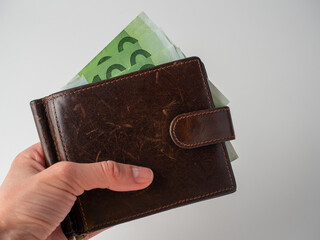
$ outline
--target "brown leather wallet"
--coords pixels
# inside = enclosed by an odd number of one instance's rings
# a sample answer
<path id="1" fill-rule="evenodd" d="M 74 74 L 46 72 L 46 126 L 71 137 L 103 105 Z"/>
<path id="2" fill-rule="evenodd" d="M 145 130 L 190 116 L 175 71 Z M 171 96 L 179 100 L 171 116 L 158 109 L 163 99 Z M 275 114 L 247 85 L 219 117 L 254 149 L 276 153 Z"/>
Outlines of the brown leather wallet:
<path id="1" fill-rule="evenodd" d="M 47 167 L 59 161 L 70 161 L 86 163 L 109 160 L 148 167 L 154 171 L 154 179 L 151 185 L 142 190 L 127 192 L 118 192 L 107 189 L 97 189 L 86 191 L 78 197 L 72 209 L 62 223 L 63 230 L 68 238 L 78 239 L 93 231 L 184 205 L 234 192 L 236 185 L 231 166 L 224 142 L 235 138 L 229 107 L 215 108 L 209 89 L 205 69 L 199 58 L 193 57 L 180 60 L 121 76 L 55 93 L 42 99 L 35 100 L 30 103 L 42 146 L 45 154 Z"/>

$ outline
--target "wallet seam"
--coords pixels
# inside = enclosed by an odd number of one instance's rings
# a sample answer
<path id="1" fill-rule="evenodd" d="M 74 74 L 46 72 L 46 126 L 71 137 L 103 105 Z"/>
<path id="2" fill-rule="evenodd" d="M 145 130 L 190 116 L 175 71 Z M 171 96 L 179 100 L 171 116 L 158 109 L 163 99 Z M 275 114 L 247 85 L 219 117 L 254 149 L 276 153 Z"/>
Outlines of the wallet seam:
<path id="1" fill-rule="evenodd" d="M 226 137 L 219 138 L 215 138 L 210 140 L 203 141 L 190 144 L 184 143 L 180 141 L 176 135 L 176 131 L 175 130 L 177 125 L 179 121 L 183 119 L 192 117 L 197 116 L 206 115 L 218 112 L 222 112 L 224 111 L 229 112 L 229 108 L 224 108 L 222 109 L 217 109 L 199 113 L 195 113 L 188 115 L 183 116 L 179 115 L 173 120 L 173 134 L 174 140 L 178 143 L 183 146 L 190 147 L 200 146 L 204 144 L 218 142 L 222 140 L 230 140 L 235 138 L 235 136 L 234 135 Z"/>
<path id="2" fill-rule="evenodd" d="M 66 93 L 55 94 L 51 95 L 51 96 L 53 100 L 56 98 L 74 94 L 76 94 L 92 89 L 110 84 L 115 83 L 119 81 L 136 77 L 145 75 L 150 73 L 169 68 L 171 68 L 178 65 L 183 65 L 192 62 L 197 62 L 199 67 L 200 72 L 203 81 L 206 94 L 209 101 L 210 107 L 213 108 L 208 92 L 207 86 L 204 81 L 204 77 L 200 63 L 199 59 L 191 59 L 193 60 L 184 61 L 180 63 L 176 63 L 171 65 L 158 68 L 154 69 L 141 73 L 137 73 L 133 75 L 127 76 L 122 78 L 120 77 L 116 79 L 109 81 L 107 81 L 101 84 L 97 85 L 89 86 L 76 90 L 71 91 Z M 44 101 L 48 101 L 52 100 L 49 97 L 48 99 L 44 99 Z"/>
<path id="3" fill-rule="evenodd" d="M 87 223 L 85 215 L 82 206 L 81 202 L 80 197 L 77 197 L 80 207 L 81 215 L 83 219 L 85 226 L 84 232 L 88 232 L 107 224 L 114 222 L 120 222 L 123 220 L 132 218 L 162 209 L 177 205 L 177 204 L 197 199 L 201 199 L 201 198 L 223 192 L 234 189 L 234 185 L 232 180 L 230 171 L 226 156 L 225 151 L 221 143 L 220 144 L 225 157 L 225 161 L 231 185 L 231 187 L 218 190 L 213 192 L 200 195 L 191 198 L 183 199 L 171 204 L 165 205 L 155 209 L 151 209 L 147 211 L 137 214 L 128 216 L 124 218 L 120 219 L 115 219 L 110 221 L 110 220 L 98 225 L 93 225 L 89 230 Z M 184 61 L 180 63 L 175 63 L 171 65 L 158 68 L 150 70 L 145 72 L 132 75 L 105 82 L 101 84 L 87 87 L 76 90 L 70 92 L 57 94 L 55 95 L 51 95 L 51 98 L 44 99 L 45 102 L 52 100 L 54 105 L 54 99 L 68 95 L 76 94 L 95 88 L 105 86 L 109 84 L 115 83 L 123 80 L 145 75 L 150 73 L 169 68 L 179 65 L 183 65 L 192 62 L 197 62 L 199 67 L 200 72 L 209 104 L 211 109 L 213 109 L 213 105 L 210 98 L 208 93 L 208 89 L 200 63 L 200 59 L 191 59 L 193 60 Z M 55 112 L 55 116 L 59 131 L 60 137 L 64 147 L 64 151 L 67 159 L 69 159 L 64 145 L 64 141 L 61 133 L 56 111 Z M 54 108 L 55 111 L 55 105 Z"/>
<path id="4" fill-rule="evenodd" d="M 58 161 L 61 161 L 61 159 L 60 155 L 58 151 L 57 144 L 56 134 L 52 134 L 53 130 L 53 125 L 50 117 L 49 116 L 47 108 L 47 105 L 45 101 L 42 101 L 42 103 L 44 107 L 46 116 L 48 120 L 49 126 L 50 126 L 49 128 L 51 132 L 51 134 L 53 137 L 53 141 L 55 149 L 57 153 Z"/>
<path id="5" fill-rule="evenodd" d="M 48 117 L 46 112 L 46 108 L 43 103 L 41 99 L 39 102 L 29 104 L 32 106 L 35 106 L 42 105 L 43 109 L 44 107 L 45 113 L 45 117 L 47 121 L 48 119 Z M 44 144 L 47 146 L 51 145 L 50 144 L 49 142 L 50 142 L 47 135 L 46 134 L 42 134 L 44 140 Z M 35 119 L 40 123 L 37 125 L 40 127 L 42 132 L 46 132 L 45 127 L 40 122 L 41 121 L 37 119 L 35 115 Z M 53 136 L 52 135 L 50 130 L 50 126 L 49 128 L 49 135 Z M 54 142 L 53 139 L 52 141 Z M 40 118 L 41 120 L 41 117 Z"/>
<path id="6" fill-rule="evenodd" d="M 65 144 L 63 139 L 62 136 L 61 130 L 59 122 L 56 111 L 55 102 L 53 97 L 52 102 L 52 103 L 54 111 L 55 116 L 56 120 L 55 118 L 58 128 L 58 130 L 62 143 L 66 158 L 67 161 L 69 161 L 69 157 L 68 157 Z"/>

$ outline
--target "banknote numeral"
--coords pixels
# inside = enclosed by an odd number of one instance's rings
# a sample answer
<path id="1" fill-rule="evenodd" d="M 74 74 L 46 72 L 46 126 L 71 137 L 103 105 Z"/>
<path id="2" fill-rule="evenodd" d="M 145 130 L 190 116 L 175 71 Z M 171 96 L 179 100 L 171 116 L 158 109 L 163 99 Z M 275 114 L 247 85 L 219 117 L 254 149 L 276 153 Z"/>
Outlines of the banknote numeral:
<path id="1" fill-rule="evenodd" d="M 130 62 L 131 66 L 135 65 L 136 63 L 136 59 L 138 55 L 141 55 L 145 57 L 146 58 L 147 58 L 151 56 L 151 54 L 145 50 L 141 49 L 139 49 L 135 51 L 131 54 L 130 58 Z"/>
<path id="2" fill-rule="evenodd" d="M 108 56 L 105 56 L 103 57 L 99 60 L 99 61 L 97 65 L 99 65 L 103 63 L 112 57 Z"/>
<path id="3" fill-rule="evenodd" d="M 138 40 L 132 37 L 125 37 L 121 39 L 118 44 L 118 52 L 120 52 L 124 50 L 124 44 L 128 42 L 132 44 L 136 43 Z"/>
<path id="4" fill-rule="evenodd" d="M 116 70 L 124 71 L 126 68 L 120 64 L 114 64 L 112 65 L 107 69 L 106 73 L 106 77 L 107 79 L 112 77 L 112 71 L 118 69 Z"/>

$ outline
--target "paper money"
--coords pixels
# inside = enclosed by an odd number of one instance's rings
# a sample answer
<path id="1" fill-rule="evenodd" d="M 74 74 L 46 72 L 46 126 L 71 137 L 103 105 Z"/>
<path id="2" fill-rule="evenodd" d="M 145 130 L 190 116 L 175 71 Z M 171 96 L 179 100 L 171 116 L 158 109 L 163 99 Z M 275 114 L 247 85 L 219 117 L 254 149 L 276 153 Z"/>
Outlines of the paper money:
<path id="1" fill-rule="evenodd" d="M 107 63 L 111 59 L 126 49 L 132 44 L 136 44 L 136 48 L 139 45 L 138 40 L 142 39 L 146 36 L 153 33 L 158 29 L 152 21 L 148 18 L 144 12 L 143 12 L 138 16 L 122 31 L 95 57 L 63 88 L 65 89 L 69 88 L 68 85 L 72 86 L 77 85 L 76 82 L 78 81 L 82 82 L 84 76 L 88 84 L 94 80 L 86 77 L 87 72 L 93 74 L 93 72 L 100 73 L 96 71 L 97 66 Z M 117 66 L 112 67 L 119 70 L 124 68 Z M 122 63 L 114 63 L 120 65 Z M 105 72 L 109 70 L 106 68 Z"/>
<path id="2" fill-rule="evenodd" d="M 161 31 L 157 30 L 154 32 L 150 33 L 143 38 L 132 44 L 128 45 L 120 52 L 113 56 L 109 59 L 98 65 L 90 71 L 83 71 L 79 74 L 83 74 L 89 83 L 101 80 L 102 79 L 108 79 L 115 76 L 120 73 L 127 71 L 131 68 L 140 64 L 141 62 L 140 68 L 135 71 L 146 68 L 156 66 L 160 62 L 157 58 L 159 52 L 162 52 L 172 46 L 171 44 L 164 35 Z M 165 56 L 165 53 L 159 56 Z M 168 50 L 168 54 L 170 54 Z"/>
<path id="3" fill-rule="evenodd" d="M 185 58 L 186 57 L 182 51 L 170 41 L 166 34 L 151 21 L 146 14 L 143 12 L 138 16 L 121 32 L 95 57 L 70 81 L 62 89 L 66 89 L 83 85 L 94 82 L 111 78 L 117 76 L 130 73 L 162 64 L 173 61 Z M 216 107 L 226 106 L 230 101 L 208 80 L 209 87 Z M 230 142 L 226 142 L 226 147 L 231 161 L 235 160 L 238 156 Z"/>

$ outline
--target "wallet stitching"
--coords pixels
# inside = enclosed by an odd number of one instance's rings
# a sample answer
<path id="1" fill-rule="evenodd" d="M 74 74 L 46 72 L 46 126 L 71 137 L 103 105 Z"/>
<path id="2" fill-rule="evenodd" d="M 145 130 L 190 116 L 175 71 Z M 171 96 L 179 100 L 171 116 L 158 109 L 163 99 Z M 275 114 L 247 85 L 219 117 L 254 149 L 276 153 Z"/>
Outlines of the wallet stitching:
<path id="1" fill-rule="evenodd" d="M 85 225 L 85 228 L 88 232 L 88 226 L 85 215 L 84 216 L 84 212 L 83 208 L 82 203 L 79 197 L 77 197 L 77 201 L 78 200 L 81 211 L 81 215 Z"/>
<path id="2" fill-rule="evenodd" d="M 66 158 L 67 161 L 69 161 L 69 158 L 67 154 L 66 147 L 64 141 L 62 137 L 62 135 L 59 122 L 56 111 L 55 105 L 54 98 L 53 98 L 52 102 L 55 116 L 57 125 L 58 126 L 58 130 L 62 143 Z"/>
<path id="3" fill-rule="evenodd" d="M 202 72 L 200 64 L 198 59 L 194 59 L 192 60 L 186 61 L 163 67 L 151 70 L 141 73 L 139 73 L 122 78 L 118 78 L 114 80 L 107 81 L 98 85 L 90 86 L 86 87 L 76 90 L 70 92 L 57 94 L 55 95 L 50 95 L 54 98 L 53 99 L 64 96 L 81 93 L 81 92 L 99 87 L 101 87 L 110 84 L 115 83 L 122 80 L 133 78 L 140 76 L 146 75 L 150 73 L 169 68 L 171 68 L 178 65 L 183 65 L 192 62 L 197 62 L 200 69 L 200 73 L 202 77 L 203 83 L 204 81 L 204 76 Z M 211 107 L 213 107 L 212 106 L 208 93 L 207 88 L 205 83 L 204 86 L 206 90 L 206 94 L 209 100 L 209 103 Z M 49 101 L 52 99 L 44 99 L 44 101 Z"/>
<path id="4" fill-rule="evenodd" d="M 232 186 L 231 188 L 233 189 L 234 188 L 234 184 L 231 176 L 230 167 L 229 168 L 230 160 L 228 163 L 225 151 L 223 146 L 221 142 L 220 144 L 221 148 L 223 149 L 223 153 L 224 155 L 227 168 L 230 182 Z"/>
<path id="5" fill-rule="evenodd" d="M 143 73 L 136 74 L 127 77 L 116 79 L 112 81 L 108 81 L 102 84 L 91 86 L 66 93 L 55 95 L 51 95 L 51 100 L 50 98 L 44 99 L 45 103 L 47 101 L 54 100 L 56 98 L 68 95 L 80 93 L 84 91 L 114 83 L 123 80 L 145 75 L 149 73 L 156 72 L 160 70 L 170 68 L 179 65 L 181 65 L 196 61 L 199 67 L 206 94 L 208 99 L 209 105 L 213 108 L 210 98 L 208 94 L 208 90 L 204 77 L 200 63 L 198 59 L 186 61 L 179 63 L 147 71 Z M 151 212 L 177 205 L 177 204 L 197 199 L 216 194 L 222 192 L 234 189 L 233 181 L 231 181 L 232 187 L 218 190 L 213 192 L 202 195 L 199 195 L 195 197 L 181 200 L 174 203 L 163 206 L 159 208 L 149 210 L 142 213 L 137 214 L 133 215 L 120 219 L 111 220 L 101 224 L 92 226 L 89 230 L 83 209 L 80 207 L 82 217 L 86 227 L 85 231 L 89 231 L 104 225 L 114 222 L 118 222 L 123 220 L 132 218 Z M 224 152 L 225 160 L 230 180 L 232 180 L 227 160 L 225 153 Z M 59 131 L 62 142 L 63 142 L 63 137 Z M 56 118 L 59 129 L 60 129 L 59 125 L 56 114 Z M 80 197 L 77 197 L 81 206 Z M 225 151 L 221 143 L 221 145 L 223 152 Z M 64 149 L 66 156 L 67 156 L 66 150 Z"/>
<path id="6" fill-rule="evenodd" d="M 42 134 L 43 137 L 45 142 L 45 146 L 46 144 L 47 146 L 51 144 L 49 144 L 49 138 L 48 140 L 47 134 Z M 38 126 L 40 126 L 41 130 L 41 131 L 45 133 L 46 132 L 45 128 L 41 122 L 41 120 L 36 120 L 39 122 Z M 43 105 L 42 101 L 39 102 L 30 104 L 33 106 L 36 106 L 40 104 L 42 104 L 43 107 L 44 103 Z M 46 113 L 46 110 L 44 106 L 45 111 Z M 46 118 L 47 119 L 48 119 L 47 115 Z"/>
<path id="7" fill-rule="evenodd" d="M 203 141 L 190 144 L 184 143 L 179 140 L 176 135 L 176 131 L 175 130 L 178 122 L 183 119 L 192 117 L 197 116 L 206 115 L 219 112 L 224 112 L 224 111 L 228 112 L 230 110 L 225 108 L 224 109 L 220 109 L 208 111 L 200 113 L 196 113 L 188 115 L 183 116 L 179 116 L 174 120 L 173 129 L 173 136 L 175 141 L 179 144 L 183 146 L 189 146 L 187 147 L 198 146 L 204 144 L 217 142 L 223 140 L 229 140 L 234 139 L 235 136 L 234 135 L 226 137 L 212 139 L 210 140 Z"/>
<path id="8" fill-rule="evenodd" d="M 46 103 L 47 102 L 43 102 L 43 104 L 45 111 L 49 124 L 50 128 L 49 127 L 50 131 L 53 131 L 54 128 L 50 117 L 47 116 L 49 116 Z M 56 135 L 57 134 L 52 134 L 51 132 L 51 134 L 53 137 L 53 141 L 55 149 L 57 153 L 58 161 L 61 161 L 60 155 L 58 151 L 56 150 L 58 150 L 56 142 L 57 142 Z"/>
<path id="9" fill-rule="evenodd" d="M 88 232 L 93 230 L 98 229 L 102 226 L 116 223 L 124 221 L 130 219 L 156 211 L 167 208 L 172 207 L 178 204 L 191 201 L 220 193 L 234 189 L 234 185 L 231 176 L 230 169 L 228 163 L 228 159 L 227 159 L 225 151 L 222 145 L 222 143 L 220 143 L 224 156 L 231 185 L 231 187 L 222 189 L 212 192 L 204 194 L 189 198 L 180 200 L 173 203 L 169 204 L 153 209 L 147 210 L 147 211 L 132 215 L 120 219 L 116 219 L 108 221 L 107 221 L 98 225 L 96 225 L 87 230 L 89 231 Z"/>

